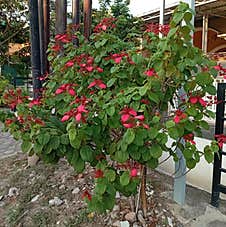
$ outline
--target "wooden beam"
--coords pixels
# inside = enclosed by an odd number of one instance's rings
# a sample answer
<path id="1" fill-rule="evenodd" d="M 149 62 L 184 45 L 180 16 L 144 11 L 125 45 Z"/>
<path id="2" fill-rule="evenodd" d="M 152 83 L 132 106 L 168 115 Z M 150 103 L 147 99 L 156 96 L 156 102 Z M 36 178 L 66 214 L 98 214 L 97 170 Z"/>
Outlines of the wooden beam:
<path id="1" fill-rule="evenodd" d="M 66 32 L 67 15 L 67 0 L 56 0 L 56 4 L 55 2 L 56 8 L 56 34 L 62 34 Z"/>
<path id="2" fill-rule="evenodd" d="M 83 6 L 84 14 L 84 36 L 88 39 L 91 33 L 91 21 L 92 5 L 92 0 L 84 0 L 84 8 Z"/>

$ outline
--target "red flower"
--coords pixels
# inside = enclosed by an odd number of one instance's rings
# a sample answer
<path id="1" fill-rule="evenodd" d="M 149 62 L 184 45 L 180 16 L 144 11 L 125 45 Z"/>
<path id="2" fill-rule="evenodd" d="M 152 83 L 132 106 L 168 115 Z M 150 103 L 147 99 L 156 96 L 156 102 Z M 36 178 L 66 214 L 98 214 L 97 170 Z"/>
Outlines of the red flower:
<path id="1" fill-rule="evenodd" d="M 76 94 L 75 90 L 72 88 L 78 85 L 76 84 L 64 84 L 60 86 L 55 92 L 56 95 L 60 94 L 67 91 L 69 95 L 70 94 L 71 96 L 75 96 Z"/>
<path id="2" fill-rule="evenodd" d="M 130 172 L 130 176 L 132 177 L 136 177 L 138 173 L 138 172 L 136 168 L 132 168 Z"/>
<path id="3" fill-rule="evenodd" d="M 15 121 L 11 119 L 6 119 L 5 121 L 5 125 L 8 126 L 9 126 Z"/>
<path id="4" fill-rule="evenodd" d="M 103 83 L 103 81 L 99 79 L 95 79 L 94 81 L 89 84 L 88 88 L 91 88 L 95 86 L 99 87 L 101 89 L 106 89 L 107 86 Z"/>
<path id="5" fill-rule="evenodd" d="M 144 72 L 144 74 L 150 77 L 155 76 L 157 75 L 154 69 L 152 68 Z"/>
<path id="6" fill-rule="evenodd" d="M 176 112 L 176 116 L 174 118 L 174 122 L 178 124 L 179 122 L 180 124 L 180 121 L 187 118 L 187 115 L 183 112 L 180 110 L 176 110 L 175 114 Z"/>
<path id="7" fill-rule="evenodd" d="M 29 108 L 31 108 L 35 105 L 41 105 L 41 103 L 40 99 L 36 99 L 32 100 L 29 104 Z"/>
<path id="8" fill-rule="evenodd" d="M 83 199 L 87 198 L 90 202 L 92 199 L 92 197 L 90 193 L 86 190 L 85 190 L 82 195 L 82 199 Z"/>
<path id="9" fill-rule="evenodd" d="M 61 122 L 63 122 L 67 121 L 72 117 L 69 115 L 65 115 L 61 118 Z"/>
<path id="10" fill-rule="evenodd" d="M 125 128 L 132 128 L 141 126 L 147 129 L 149 129 L 149 126 L 143 123 L 143 122 L 145 119 L 144 115 L 137 115 L 137 113 L 134 109 L 126 107 L 120 112 L 121 116 L 121 120 L 122 124 Z"/>
<path id="11" fill-rule="evenodd" d="M 194 104 L 199 103 L 204 107 L 208 106 L 207 105 L 207 102 L 204 100 L 202 100 L 204 99 L 198 96 L 190 96 L 189 101 L 190 103 Z"/>
<path id="12" fill-rule="evenodd" d="M 192 144 L 196 144 L 194 140 L 194 134 L 192 133 L 188 134 L 187 134 L 183 136 L 183 137 L 186 143 L 187 142 L 191 142 Z"/>
<path id="13" fill-rule="evenodd" d="M 219 148 L 222 149 L 223 147 L 223 145 L 226 141 L 226 136 L 223 134 L 218 134 L 220 135 L 215 135 L 216 140 L 217 138 Z"/>
<path id="14" fill-rule="evenodd" d="M 99 33 L 103 31 L 107 31 L 106 30 L 115 28 L 116 25 L 114 23 L 116 20 L 117 19 L 112 17 L 110 18 L 105 18 L 94 28 L 94 32 L 97 33 Z"/>
<path id="15" fill-rule="evenodd" d="M 95 178 L 103 178 L 104 174 L 102 170 L 99 169 L 95 171 Z"/>
<path id="16" fill-rule="evenodd" d="M 69 61 L 64 65 L 67 67 L 72 67 L 74 64 L 75 63 L 71 60 Z"/>

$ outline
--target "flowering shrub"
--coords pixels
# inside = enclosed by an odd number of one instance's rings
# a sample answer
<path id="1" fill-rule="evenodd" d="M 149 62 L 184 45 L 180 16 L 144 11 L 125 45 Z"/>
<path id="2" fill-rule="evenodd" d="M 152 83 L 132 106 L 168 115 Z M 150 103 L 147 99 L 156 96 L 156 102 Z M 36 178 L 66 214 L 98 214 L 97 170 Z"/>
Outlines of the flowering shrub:
<path id="1" fill-rule="evenodd" d="M 64 156 L 77 172 L 83 172 L 87 163 L 95 167 L 94 177 L 96 186 L 93 192 L 85 191 L 83 197 L 87 202 L 90 209 L 101 212 L 112 209 L 115 203 L 116 190 L 127 196 L 137 193 L 137 187 L 140 182 L 141 170 L 144 166 L 155 168 L 159 165 L 159 159 L 165 151 L 176 161 L 179 161 L 176 152 L 178 148 L 182 151 L 189 169 L 194 168 L 203 155 L 208 162 L 212 162 L 214 153 L 219 149 L 215 140 L 202 151 L 197 148 L 194 139 L 194 135 L 201 135 L 201 128 L 208 129 L 208 124 L 203 117 L 212 117 L 213 113 L 207 109 L 208 101 L 204 98 L 206 94 L 213 96 L 216 91 L 213 85 L 213 75 L 217 76 L 216 64 L 204 56 L 200 50 L 192 46 L 190 33 L 193 28 L 190 23 L 192 17 L 187 4 L 181 3 L 175 12 L 169 26 L 160 27 L 151 25 L 143 32 L 129 34 L 122 40 L 116 34 L 117 24 L 123 25 L 123 18 L 106 18 L 95 27 L 95 31 L 88 42 L 81 34 L 61 34 L 56 36 L 55 41 L 50 47 L 49 59 L 51 62 L 52 72 L 46 79 L 42 96 L 37 100 L 30 101 L 18 91 L 14 91 L 15 95 L 7 96 L 11 91 L 4 93 L 5 101 L 12 108 L 17 107 L 17 116 L 5 114 L 5 123 L 14 137 L 23 139 L 22 150 L 31 154 L 35 153 L 48 162 L 56 162 Z M 176 96 L 179 101 L 179 105 L 175 111 L 167 116 L 164 114 Z M 76 37 L 80 47 L 75 47 L 71 40 Z M 177 93 L 182 87 L 186 94 L 181 96 Z M 174 140 L 173 144 L 168 145 L 169 138 Z M 159 39 L 158 32 L 163 32 L 163 37 Z"/>

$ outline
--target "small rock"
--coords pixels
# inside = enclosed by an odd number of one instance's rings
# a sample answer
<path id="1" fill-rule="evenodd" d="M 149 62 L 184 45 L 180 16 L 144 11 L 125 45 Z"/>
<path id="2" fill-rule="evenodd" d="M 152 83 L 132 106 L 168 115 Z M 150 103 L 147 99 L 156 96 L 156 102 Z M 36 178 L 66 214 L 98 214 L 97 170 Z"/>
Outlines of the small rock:
<path id="1" fill-rule="evenodd" d="M 113 212 L 112 211 L 110 215 L 111 219 L 117 219 L 118 217 L 119 216 L 117 211 Z"/>
<path id="2" fill-rule="evenodd" d="M 3 200 L 4 196 L 2 195 L 0 195 L 0 201 Z"/>
<path id="3" fill-rule="evenodd" d="M 49 205 L 52 206 L 59 206 L 63 204 L 63 201 L 57 197 L 54 197 L 54 199 L 49 200 Z"/>
<path id="4" fill-rule="evenodd" d="M 62 190 L 63 190 L 67 187 L 63 184 L 61 185 L 60 185 L 59 189 Z"/>
<path id="5" fill-rule="evenodd" d="M 120 227 L 130 227 L 130 225 L 128 221 L 121 221 L 120 223 Z"/>
<path id="6" fill-rule="evenodd" d="M 113 211 L 119 211 L 120 209 L 119 205 L 115 205 L 113 208 Z"/>
<path id="7" fill-rule="evenodd" d="M 143 214 L 141 210 L 139 210 L 138 213 L 137 217 L 140 223 L 144 225 L 146 225 L 146 222 L 143 216 Z"/>
<path id="8" fill-rule="evenodd" d="M 19 189 L 15 187 L 13 187 L 9 189 L 8 195 L 9 197 L 18 196 L 19 194 Z"/>
<path id="9" fill-rule="evenodd" d="M 112 226 L 115 227 L 121 227 L 120 222 L 121 221 L 117 221 L 113 223 Z"/>
<path id="10" fill-rule="evenodd" d="M 116 197 L 114 198 L 119 199 L 120 197 L 120 193 L 118 192 L 116 192 Z"/>
<path id="11" fill-rule="evenodd" d="M 28 156 L 27 162 L 28 160 L 28 166 L 30 166 L 31 167 L 36 165 L 39 160 L 39 157 L 35 154 L 31 156 Z"/>
<path id="12" fill-rule="evenodd" d="M 35 202 L 39 199 L 40 195 L 39 194 L 37 195 L 31 199 L 31 202 Z"/>
<path id="13" fill-rule="evenodd" d="M 170 227 L 173 227 L 172 219 L 169 217 L 167 217 L 167 220 Z"/>
<path id="14" fill-rule="evenodd" d="M 125 217 L 126 220 L 133 223 L 134 222 L 136 221 L 136 213 L 134 212 L 130 212 L 126 214 Z"/>
<path id="15" fill-rule="evenodd" d="M 139 226 L 136 222 L 135 224 L 134 222 L 133 227 L 139 227 Z"/>
<path id="16" fill-rule="evenodd" d="M 3 207 L 5 204 L 5 202 L 1 201 L 0 203 L 0 207 Z"/>
<path id="17" fill-rule="evenodd" d="M 77 187 L 73 189 L 72 194 L 78 194 L 80 191 L 81 190 Z"/>

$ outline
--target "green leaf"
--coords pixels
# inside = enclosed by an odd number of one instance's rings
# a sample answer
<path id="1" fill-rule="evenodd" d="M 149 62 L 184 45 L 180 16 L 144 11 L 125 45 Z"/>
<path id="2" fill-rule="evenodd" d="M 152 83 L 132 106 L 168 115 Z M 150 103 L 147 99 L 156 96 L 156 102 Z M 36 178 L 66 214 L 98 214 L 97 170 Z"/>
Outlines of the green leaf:
<path id="1" fill-rule="evenodd" d="M 111 169 L 107 169 L 104 173 L 104 175 L 108 180 L 108 181 L 112 182 L 115 181 L 116 175 L 115 171 Z"/>
<path id="2" fill-rule="evenodd" d="M 21 147 L 22 151 L 26 153 L 30 152 L 30 151 L 32 148 L 32 143 L 30 141 L 24 140 L 21 145 Z"/>
<path id="3" fill-rule="evenodd" d="M 169 128 L 168 132 L 169 136 L 173 139 L 178 139 L 180 136 L 178 131 L 176 127 L 171 127 L 173 128 Z"/>
<path id="4" fill-rule="evenodd" d="M 125 186 L 129 184 L 130 180 L 130 175 L 128 171 L 127 171 L 123 172 L 123 173 L 120 177 L 120 184 L 123 186 Z"/>
<path id="5" fill-rule="evenodd" d="M 175 122 L 171 120 L 169 121 L 167 121 L 166 124 L 166 128 L 170 128 L 175 126 Z"/>
<path id="6" fill-rule="evenodd" d="M 75 128 L 70 128 L 72 129 L 69 129 L 68 133 L 70 142 L 74 140 L 75 140 L 77 133 Z"/>
<path id="7" fill-rule="evenodd" d="M 83 161 L 92 162 L 94 159 L 94 151 L 88 146 L 82 146 L 80 150 L 80 154 Z"/>
<path id="8" fill-rule="evenodd" d="M 34 149 L 35 153 L 40 154 L 42 152 L 43 146 L 44 145 L 42 145 L 37 142 L 35 142 L 33 147 L 33 151 Z"/>
<path id="9" fill-rule="evenodd" d="M 133 129 L 127 129 L 127 130 L 123 137 L 123 142 L 129 145 L 130 144 L 134 141 L 135 137 L 135 134 Z"/>
<path id="10" fill-rule="evenodd" d="M 119 150 L 115 152 L 115 157 L 114 155 L 115 160 L 121 163 L 123 163 L 127 161 L 129 157 L 129 155 L 127 151 L 126 151 Z"/>
<path id="11" fill-rule="evenodd" d="M 157 104 L 160 102 L 159 97 L 158 95 L 152 92 L 151 91 L 148 95 L 149 99 Z"/>
<path id="12" fill-rule="evenodd" d="M 141 97 L 142 96 L 146 95 L 147 92 L 149 88 L 147 83 L 139 89 L 139 93 Z"/>
<path id="13" fill-rule="evenodd" d="M 196 80 L 197 84 L 201 86 L 208 85 L 212 84 L 213 80 L 211 76 L 208 72 L 202 72 L 196 75 Z"/>
<path id="14" fill-rule="evenodd" d="M 64 135 L 61 135 L 60 139 L 60 143 L 66 145 L 68 145 L 70 143 L 69 138 L 67 134 L 62 134 Z"/>
<path id="15" fill-rule="evenodd" d="M 83 172 L 83 171 L 85 168 L 85 163 L 80 157 L 76 159 L 72 159 L 72 165 L 75 170 L 79 173 Z"/>
<path id="16" fill-rule="evenodd" d="M 156 159 L 160 158 L 162 154 L 162 148 L 157 144 L 153 144 L 150 148 L 150 152 L 152 157 Z"/>
<path id="17" fill-rule="evenodd" d="M 142 150 L 142 157 L 143 161 L 147 161 L 151 159 L 152 157 L 150 150 L 150 149 L 145 148 L 141 148 Z M 141 152 L 140 149 L 139 151 Z"/>
<path id="18" fill-rule="evenodd" d="M 47 133 L 40 133 L 37 138 L 39 143 L 42 145 L 46 145 L 49 141 L 50 139 L 50 135 Z"/>
<path id="19" fill-rule="evenodd" d="M 191 159 L 193 156 L 193 152 L 189 149 L 184 149 L 183 152 L 184 158 L 187 160 Z"/>
<path id="20" fill-rule="evenodd" d="M 204 121 L 200 121 L 200 126 L 205 129 L 208 130 L 209 130 L 210 126 L 209 125 L 206 121 L 202 120 Z"/>
<path id="21" fill-rule="evenodd" d="M 191 169 L 195 168 L 196 164 L 196 160 L 192 158 L 193 159 L 190 159 L 186 160 L 186 164 L 189 169 Z"/>
<path id="22" fill-rule="evenodd" d="M 106 187 L 106 184 L 103 182 L 98 183 L 100 182 L 98 182 L 95 187 L 95 191 L 96 193 L 101 195 L 105 193 L 107 185 Z"/>
<path id="23" fill-rule="evenodd" d="M 189 107 L 191 108 L 187 108 L 186 111 L 188 114 L 195 117 L 198 113 L 198 112 L 195 107 Z"/>
<path id="24" fill-rule="evenodd" d="M 111 78 L 107 83 L 107 87 L 110 88 L 113 84 L 114 86 L 114 84 L 117 79 L 118 78 Z"/>
<path id="25" fill-rule="evenodd" d="M 178 29 L 178 27 L 177 27 L 170 29 L 170 30 L 167 36 L 169 38 L 171 38 L 173 36 L 174 36 Z"/>
<path id="26" fill-rule="evenodd" d="M 109 116 L 113 116 L 115 113 L 115 108 L 116 107 L 112 106 L 108 108 L 107 107 L 106 111 Z"/>
<path id="27" fill-rule="evenodd" d="M 204 148 L 204 156 L 206 160 L 208 163 L 212 163 L 214 159 L 214 154 L 210 148 L 209 146 L 208 146 Z"/>
<path id="28" fill-rule="evenodd" d="M 51 145 L 52 149 L 56 150 L 59 146 L 60 144 L 60 137 L 56 136 L 52 136 L 54 137 L 51 137 L 49 142 Z"/>
<path id="29" fill-rule="evenodd" d="M 212 85 L 210 85 L 206 87 L 205 90 L 205 91 L 211 95 L 215 95 L 217 91 L 216 92 L 216 87 Z"/>
<path id="30" fill-rule="evenodd" d="M 158 159 L 153 158 L 149 160 L 148 159 L 147 166 L 152 169 L 153 169 L 157 168 L 159 163 L 158 164 Z"/>

